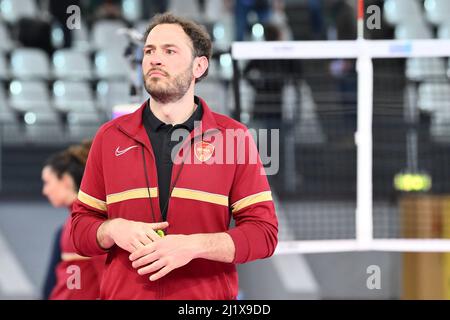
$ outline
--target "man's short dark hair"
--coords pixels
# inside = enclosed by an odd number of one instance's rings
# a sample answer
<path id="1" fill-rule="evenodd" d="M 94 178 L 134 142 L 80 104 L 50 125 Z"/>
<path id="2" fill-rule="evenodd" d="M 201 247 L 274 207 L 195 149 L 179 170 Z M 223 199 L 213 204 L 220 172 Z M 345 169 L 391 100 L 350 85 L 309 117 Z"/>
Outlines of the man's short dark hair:
<path id="1" fill-rule="evenodd" d="M 170 13 L 156 14 L 151 20 L 149 25 L 144 35 L 144 42 L 147 38 L 152 29 L 158 25 L 163 24 L 177 24 L 181 26 L 186 34 L 188 35 L 192 42 L 194 51 L 193 53 L 194 57 L 199 57 L 204 56 L 210 61 L 212 52 L 212 48 L 211 39 L 205 27 L 202 26 L 191 20 L 176 16 Z M 196 83 L 200 81 L 207 76 L 209 67 L 209 65 L 202 76 L 196 79 Z"/>

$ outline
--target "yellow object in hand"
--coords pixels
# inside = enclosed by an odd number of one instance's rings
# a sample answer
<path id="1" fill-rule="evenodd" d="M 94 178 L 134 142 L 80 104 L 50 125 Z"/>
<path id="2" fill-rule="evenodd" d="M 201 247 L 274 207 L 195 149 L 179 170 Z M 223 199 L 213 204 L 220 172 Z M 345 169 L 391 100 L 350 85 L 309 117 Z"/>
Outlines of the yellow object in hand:
<path id="1" fill-rule="evenodd" d="M 156 232 L 160 237 L 164 237 L 165 235 L 163 230 L 156 230 Z"/>

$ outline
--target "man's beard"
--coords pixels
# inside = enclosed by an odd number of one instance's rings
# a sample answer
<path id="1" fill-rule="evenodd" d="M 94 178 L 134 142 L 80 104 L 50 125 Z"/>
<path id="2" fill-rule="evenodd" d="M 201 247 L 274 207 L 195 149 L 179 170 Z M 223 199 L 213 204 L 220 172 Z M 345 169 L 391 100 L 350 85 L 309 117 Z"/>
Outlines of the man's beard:
<path id="1" fill-rule="evenodd" d="M 166 72 L 163 74 L 167 77 L 159 78 L 152 78 L 148 75 L 144 75 L 144 83 L 146 90 L 154 100 L 160 103 L 165 104 L 175 102 L 181 99 L 185 95 L 189 88 L 191 84 L 193 74 L 192 71 L 192 64 L 183 72 L 174 77 L 172 81 L 170 81 L 171 77 L 170 78 Z"/>

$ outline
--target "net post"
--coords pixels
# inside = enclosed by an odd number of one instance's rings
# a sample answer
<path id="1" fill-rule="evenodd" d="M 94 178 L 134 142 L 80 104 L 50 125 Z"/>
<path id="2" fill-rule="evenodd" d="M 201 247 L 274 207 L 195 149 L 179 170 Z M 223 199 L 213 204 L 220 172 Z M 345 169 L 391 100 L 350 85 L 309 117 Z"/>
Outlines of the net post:
<path id="1" fill-rule="evenodd" d="M 240 90 L 240 74 L 239 70 L 238 61 L 234 58 L 232 58 L 233 76 L 233 87 L 234 97 L 235 107 L 234 114 L 233 118 L 238 121 L 241 121 L 241 111 Z"/>
<path id="2" fill-rule="evenodd" d="M 355 140 L 357 147 L 357 194 L 356 217 L 356 237 L 357 241 L 361 247 L 365 247 L 369 249 L 373 238 L 373 196 L 372 192 L 373 188 L 373 178 L 372 174 L 373 166 L 373 142 L 372 131 L 373 109 L 373 66 L 372 59 L 367 42 L 363 39 L 359 39 L 358 42 L 360 51 L 357 60 L 357 72 L 358 76 L 357 91 L 357 130 Z"/>

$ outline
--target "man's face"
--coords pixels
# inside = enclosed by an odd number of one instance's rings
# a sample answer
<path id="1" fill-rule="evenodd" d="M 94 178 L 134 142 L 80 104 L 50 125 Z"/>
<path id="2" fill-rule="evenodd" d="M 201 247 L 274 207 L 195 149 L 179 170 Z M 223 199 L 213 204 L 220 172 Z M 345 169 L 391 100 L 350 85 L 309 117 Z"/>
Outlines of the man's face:
<path id="1" fill-rule="evenodd" d="M 194 60 L 193 53 L 192 42 L 181 26 L 174 24 L 162 24 L 154 27 L 147 37 L 144 49 L 144 55 L 142 63 L 142 67 L 145 85 L 147 91 L 155 101 L 162 103 L 168 103 L 180 100 L 186 93 L 195 80 L 193 73 L 193 64 Z"/>

